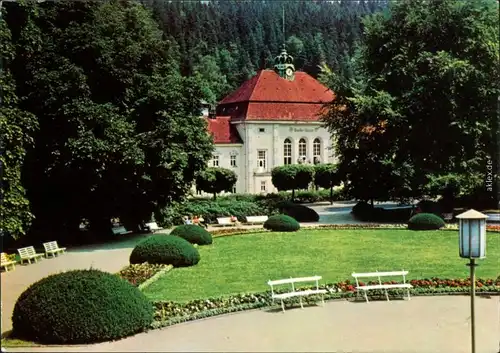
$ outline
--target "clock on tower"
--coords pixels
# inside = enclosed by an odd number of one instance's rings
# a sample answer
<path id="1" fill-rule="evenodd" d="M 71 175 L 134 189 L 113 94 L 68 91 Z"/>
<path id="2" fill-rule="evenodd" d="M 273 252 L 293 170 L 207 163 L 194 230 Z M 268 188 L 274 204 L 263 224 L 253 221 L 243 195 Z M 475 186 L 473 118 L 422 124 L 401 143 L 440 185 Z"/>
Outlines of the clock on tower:
<path id="1" fill-rule="evenodd" d="M 274 69 L 279 76 L 290 81 L 294 80 L 294 74 L 295 70 L 293 62 L 293 57 L 287 54 L 285 47 L 285 45 L 283 45 L 281 53 L 275 59 Z"/>

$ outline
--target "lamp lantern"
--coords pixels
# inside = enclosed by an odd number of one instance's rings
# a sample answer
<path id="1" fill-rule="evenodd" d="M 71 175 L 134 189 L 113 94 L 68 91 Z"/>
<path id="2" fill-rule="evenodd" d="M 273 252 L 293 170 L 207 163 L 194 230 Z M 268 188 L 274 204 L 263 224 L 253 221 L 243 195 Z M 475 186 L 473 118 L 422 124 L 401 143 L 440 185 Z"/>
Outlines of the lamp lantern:
<path id="1" fill-rule="evenodd" d="M 459 220 L 459 255 L 463 258 L 468 258 L 470 262 L 466 265 L 470 267 L 470 277 L 471 289 L 470 293 L 471 301 L 470 305 L 471 307 L 471 352 L 476 353 L 475 316 L 475 289 L 476 283 L 475 275 L 476 259 L 482 259 L 486 257 L 486 222 L 487 216 L 475 210 L 471 209 L 455 217 Z"/>
<path id="2" fill-rule="evenodd" d="M 475 210 L 471 209 L 455 217 L 459 220 L 459 254 L 461 258 L 476 259 L 482 259 L 486 257 L 486 222 L 487 216 Z"/>

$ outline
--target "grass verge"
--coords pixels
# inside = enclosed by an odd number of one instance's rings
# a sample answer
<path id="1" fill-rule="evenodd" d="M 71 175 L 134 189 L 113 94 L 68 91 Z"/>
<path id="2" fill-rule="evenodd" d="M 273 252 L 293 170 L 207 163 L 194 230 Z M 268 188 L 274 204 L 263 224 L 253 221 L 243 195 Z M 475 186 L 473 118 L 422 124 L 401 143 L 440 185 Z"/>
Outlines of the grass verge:
<path id="1" fill-rule="evenodd" d="M 321 275 L 324 283 L 334 283 L 350 278 L 352 272 L 369 272 L 377 270 L 409 270 L 408 279 L 420 279 L 432 277 L 447 278 L 467 278 L 469 274 L 465 259 L 460 259 L 458 255 L 458 233 L 453 231 L 411 231 L 403 229 L 321 230 L 312 230 L 306 228 L 295 233 L 275 233 L 271 232 L 216 238 L 212 245 L 199 248 L 201 260 L 197 266 L 186 268 L 176 268 L 144 289 L 144 293 L 152 300 L 169 300 L 179 302 L 243 293 L 262 292 L 268 289 L 267 280 L 300 276 Z M 488 258 L 479 262 L 478 277 L 495 279 L 498 275 L 498 264 L 500 260 L 500 233 L 488 233 Z"/>

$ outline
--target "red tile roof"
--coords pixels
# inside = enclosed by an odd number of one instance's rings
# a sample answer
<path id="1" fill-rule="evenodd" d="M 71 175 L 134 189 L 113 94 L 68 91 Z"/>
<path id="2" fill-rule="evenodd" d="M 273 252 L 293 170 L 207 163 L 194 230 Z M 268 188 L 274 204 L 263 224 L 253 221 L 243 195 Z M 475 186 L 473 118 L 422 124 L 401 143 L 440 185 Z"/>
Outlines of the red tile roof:
<path id="1" fill-rule="evenodd" d="M 246 120 L 269 120 L 292 121 L 318 121 L 323 104 L 286 103 L 250 103 L 248 106 L 246 116 Z"/>
<path id="2" fill-rule="evenodd" d="M 224 104 L 247 101 L 282 102 L 321 103 L 326 103 L 331 101 L 335 98 L 333 92 L 314 78 L 306 73 L 300 71 L 295 73 L 295 79 L 291 81 L 282 78 L 272 70 L 261 70 L 252 78 L 244 83 L 234 92 L 223 99 L 219 104 Z"/>
<path id="3" fill-rule="evenodd" d="M 261 70 L 252 78 L 241 85 L 237 90 L 226 97 L 220 102 L 217 108 L 218 113 L 231 116 L 235 119 L 258 120 L 282 120 L 305 121 L 317 121 L 319 113 L 324 104 L 332 101 L 335 97 L 333 92 L 311 76 L 304 72 L 296 72 L 294 81 L 290 81 L 282 78 L 272 70 Z"/>
<path id="4" fill-rule="evenodd" d="M 230 123 L 231 117 L 229 116 L 218 116 L 214 118 L 206 118 L 208 125 L 208 131 L 212 134 L 215 144 L 224 144 L 243 143 L 236 128 L 233 124 Z"/>

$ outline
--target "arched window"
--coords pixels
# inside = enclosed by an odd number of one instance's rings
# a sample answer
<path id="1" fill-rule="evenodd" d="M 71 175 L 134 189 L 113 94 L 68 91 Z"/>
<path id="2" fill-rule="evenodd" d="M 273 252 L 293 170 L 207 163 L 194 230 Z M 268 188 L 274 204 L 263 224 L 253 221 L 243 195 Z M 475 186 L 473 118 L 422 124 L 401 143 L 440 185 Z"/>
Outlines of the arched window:
<path id="1" fill-rule="evenodd" d="M 321 142 L 319 138 L 315 138 L 313 142 L 313 156 L 314 160 L 321 160 Z"/>
<path id="2" fill-rule="evenodd" d="M 303 159 L 307 158 L 307 146 L 306 142 L 304 138 L 301 138 L 299 141 L 298 147 L 299 153 L 299 159 Z"/>
<path id="3" fill-rule="evenodd" d="M 291 140 L 287 138 L 284 142 L 284 165 L 287 165 L 292 164 L 292 145 Z"/>

